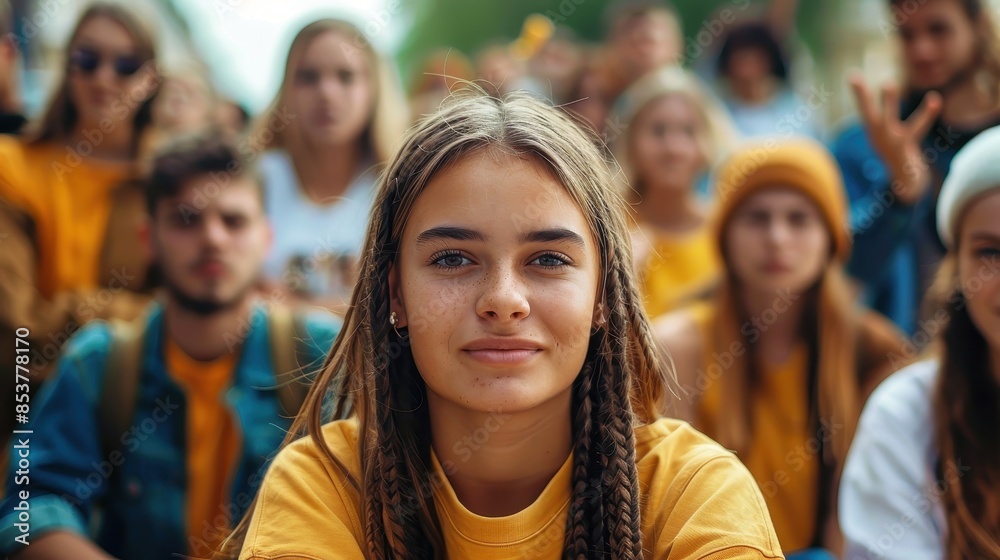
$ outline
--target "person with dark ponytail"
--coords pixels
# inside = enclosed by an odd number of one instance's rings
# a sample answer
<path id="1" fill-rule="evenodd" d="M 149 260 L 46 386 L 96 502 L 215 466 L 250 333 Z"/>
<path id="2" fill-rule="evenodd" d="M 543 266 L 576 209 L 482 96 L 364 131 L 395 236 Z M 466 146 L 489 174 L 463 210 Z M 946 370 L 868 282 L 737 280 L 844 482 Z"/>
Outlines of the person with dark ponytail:
<path id="1" fill-rule="evenodd" d="M 367 230 L 360 277 L 342 331 L 265 480 L 251 513 L 223 548 L 245 560 L 290 558 L 391 559 L 470 558 L 757 559 L 782 557 L 759 489 L 736 457 L 683 422 L 659 417 L 667 399 L 670 373 L 658 356 L 633 273 L 625 206 L 595 141 L 562 112 L 522 92 L 497 98 L 466 88 L 409 131 L 381 179 Z M 322 425 L 324 397 L 333 390 L 337 415 L 352 407 L 354 416 Z"/>
<path id="2" fill-rule="evenodd" d="M 1000 419 L 1000 226 L 1000 126 L 981 133 L 957 153 L 937 201 L 937 230 L 948 250 L 929 295 L 937 303 L 935 315 L 927 322 L 940 331 L 936 357 L 900 370 L 877 388 L 863 412 L 843 475 L 840 517 L 848 559 L 950 560 L 1000 558 L 1000 446 L 996 437 Z"/>

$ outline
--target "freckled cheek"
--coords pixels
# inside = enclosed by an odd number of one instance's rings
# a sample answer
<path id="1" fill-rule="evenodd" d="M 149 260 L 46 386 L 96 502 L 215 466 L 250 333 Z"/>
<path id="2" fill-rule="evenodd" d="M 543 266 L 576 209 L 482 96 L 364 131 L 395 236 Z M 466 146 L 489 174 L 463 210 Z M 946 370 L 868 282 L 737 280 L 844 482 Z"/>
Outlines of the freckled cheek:
<path id="1" fill-rule="evenodd" d="M 593 324 L 595 302 L 593 294 L 575 288 L 571 291 L 558 291 L 542 292 L 533 298 L 532 307 L 532 315 L 546 325 L 552 339 L 554 353 L 564 359 L 576 359 L 578 354 L 581 359 L 586 353 Z M 594 284 L 593 293 L 598 288 Z"/>
<path id="2" fill-rule="evenodd" d="M 467 315 L 475 313 L 475 303 L 474 294 L 467 284 L 454 281 L 433 281 L 427 282 L 418 278 L 409 289 L 404 288 L 404 295 L 406 306 L 406 316 L 411 336 L 418 335 L 414 342 L 423 339 L 432 344 L 446 342 L 454 332 L 460 329 L 463 322 L 468 320 Z"/>

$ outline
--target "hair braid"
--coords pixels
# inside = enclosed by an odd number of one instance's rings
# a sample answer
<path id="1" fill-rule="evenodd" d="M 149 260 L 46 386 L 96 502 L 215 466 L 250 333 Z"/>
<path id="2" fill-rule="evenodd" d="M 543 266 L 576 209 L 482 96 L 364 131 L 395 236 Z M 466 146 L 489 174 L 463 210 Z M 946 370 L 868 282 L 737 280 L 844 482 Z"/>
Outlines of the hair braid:
<path id="1" fill-rule="evenodd" d="M 593 503 L 597 501 L 588 487 L 590 480 L 592 466 L 591 455 L 591 440 L 593 436 L 593 425 L 591 397 L 593 369 L 588 363 L 583 369 L 576 384 L 575 400 L 574 439 L 575 443 L 573 463 L 574 467 L 572 484 L 573 496 L 567 521 L 564 556 L 566 560 L 586 560 L 589 554 L 590 538 L 587 529 L 589 522 L 588 511 L 593 509 Z"/>
<path id="2" fill-rule="evenodd" d="M 397 422 L 397 414 L 401 407 L 394 389 L 394 383 L 398 384 L 399 377 L 392 370 L 400 366 L 397 360 L 390 360 L 393 329 L 382 318 L 389 315 L 389 294 L 387 281 L 374 283 L 371 296 L 373 302 L 370 327 L 376 353 L 370 357 L 373 365 L 374 401 L 385 405 L 386 414 L 377 414 L 375 421 L 374 445 L 379 451 L 371 456 L 373 480 L 377 481 L 367 499 L 370 510 L 366 516 L 369 553 L 376 557 L 390 559 L 421 558 L 429 555 L 430 546 L 417 517 L 420 498 L 409 464 L 405 461 L 407 441 Z M 395 250 L 388 250 L 376 257 L 374 265 L 376 278 L 387 279 Z M 385 228 L 378 233 L 388 237 L 389 233 Z"/>
<path id="3" fill-rule="evenodd" d="M 612 189 L 613 181 L 595 138 L 584 134 L 568 117 L 522 92 L 492 99 L 481 90 L 455 93 L 453 100 L 412 128 L 380 177 L 366 235 L 361 271 L 342 330 L 297 422 L 306 426 L 326 457 L 340 468 L 360 494 L 367 558 L 378 560 L 441 559 L 446 555 L 443 532 L 435 508 L 430 468 L 431 446 L 427 390 L 405 338 L 398 338 L 391 325 L 390 269 L 397 260 L 404 227 L 420 194 L 439 172 L 479 150 L 500 149 L 548 167 L 560 179 L 587 219 L 601 256 L 600 302 L 607 322 L 590 334 L 586 360 L 574 383 L 570 417 L 573 435 L 572 496 L 565 525 L 564 558 L 576 560 L 600 557 L 618 560 L 642 560 L 637 468 L 635 462 L 633 425 L 657 420 L 662 372 L 632 273 L 624 200 Z M 359 426 L 357 448 L 362 475 L 355 478 L 347 461 L 336 456 L 325 441 L 320 421 L 322 398 L 318 391 L 336 387 L 337 411 L 345 412 L 351 404 Z M 241 524 L 244 535 L 249 523 L 245 517 Z M 295 440 L 290 433 L 284 446 Z"/>
<path id="4" fill-rule="evenodd" d="M 607 456 L 608 469 L 605 475 L 610 492 L 608 509 L 614 514 L 612 518 L 617 520 L 617 526 L 611 528 L 610 535 L 611 547 L 617 560 L 637 559 L 642 557 L 638 478 L 635 457 L 635 445 L 633 429 L 633 416 L 630 399 L 632 393 L 630 366 L 626 358 L 632 351 L 628 334 L 634 330 L 628 322 L 630 314 L 628 302 L 632 300 L 625 292 L 634 286 L 622 285 L 621 280 L 629 277 L 628 263 L 623 259 L 612 259 L 608 290 L 614 310 L 610 313 L 608 343 L 619 347 L 616 352 L 613 347 L 606 353 L 605 362 L 609 370 L 605 378 L 609 386 L 607 392 L 609 437 L 613 443 L 612 453 Z"/>
<path id="5" fill-rule="evenodd" d="M 371 560 L 387 560 L 383 534 L 379 531 L 383 524 L 381 513 L 382 507 L 380 493 L 367 489 L 362 490 L 365 524 L 365 535 L 367 551 Z M 382 486 L 381 478 L 380 454 L 375 459 L 367 463 L 364 475 L 366 480 L 372 481 L 374 485 Z"/>

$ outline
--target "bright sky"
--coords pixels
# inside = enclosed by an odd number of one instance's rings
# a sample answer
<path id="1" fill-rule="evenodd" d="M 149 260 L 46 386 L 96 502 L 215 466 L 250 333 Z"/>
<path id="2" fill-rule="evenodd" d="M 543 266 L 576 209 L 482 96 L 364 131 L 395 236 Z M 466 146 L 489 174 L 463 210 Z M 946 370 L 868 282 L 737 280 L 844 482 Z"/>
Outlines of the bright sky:
<path id="1" fill-rule="evenodd" d="M 222 93 L 245 103 L 255 112 L 264 108 L 277 90 L 287 50 L 296 32 L 308 22 L 326 16 L 340 17 L 357 25 L 380 51 L 392 54 L 402 41 L 413 15 L 402 8 L 400 0 L 175 0 L 179 9 L 186 14 L 196 46 L 212 69 L 217 86 Z"/>

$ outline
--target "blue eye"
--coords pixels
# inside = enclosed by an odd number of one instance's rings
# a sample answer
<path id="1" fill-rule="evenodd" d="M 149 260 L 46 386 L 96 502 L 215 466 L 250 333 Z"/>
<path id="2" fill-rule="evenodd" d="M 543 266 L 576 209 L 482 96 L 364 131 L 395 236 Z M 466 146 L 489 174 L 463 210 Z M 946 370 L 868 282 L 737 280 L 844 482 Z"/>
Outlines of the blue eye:
<path id="1" fill-rule="evenodd" d="M 568 264 L 567 259 L 556 254 L 552 253 L 547 253 L 536 258 L 533 262 L 537 263 L 544 268 L 558 268 Z"/>
<path id="2" fill-rule="evenodd" d="M 454 269 L 462 266 L 467 263 L 471 263 L 472 261 L 458 253 L 446 253 L 432 258 L 432 264 L 443 269 Z"/>

